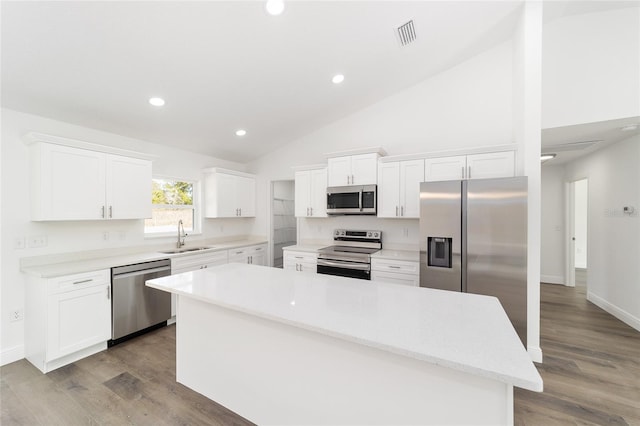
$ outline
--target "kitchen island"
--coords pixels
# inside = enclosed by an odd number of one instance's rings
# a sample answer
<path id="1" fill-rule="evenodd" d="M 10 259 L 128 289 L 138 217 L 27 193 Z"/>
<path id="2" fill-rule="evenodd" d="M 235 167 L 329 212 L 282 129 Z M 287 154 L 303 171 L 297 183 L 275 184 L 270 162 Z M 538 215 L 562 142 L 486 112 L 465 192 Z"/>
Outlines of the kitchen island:
<path id="1" fill-rule="evenodd" d="M 176 380 L 258 424 L 513 424 L 513 386 L 536 391 L 542 391 L 542 380 L 497 299 L 491 297 L 396 285 L 324 275 L 312 275 L 254 265 L 229 264 L 148 281 L 147 286 L 177 294 Z"/>

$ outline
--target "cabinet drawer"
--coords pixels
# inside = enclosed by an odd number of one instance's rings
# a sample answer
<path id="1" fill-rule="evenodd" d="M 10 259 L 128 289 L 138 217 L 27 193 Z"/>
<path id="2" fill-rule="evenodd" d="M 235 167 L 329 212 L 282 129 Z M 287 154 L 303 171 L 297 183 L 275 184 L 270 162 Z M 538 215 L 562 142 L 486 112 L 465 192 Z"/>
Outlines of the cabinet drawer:
<path id="1" fill-rule="evenodd" d="M 375 281 L 387 283 L 405 285 L 419 287 L 419 276 L 417 275 L 399 273 L 376 271 L 372 271 L 371 277 L 372 281 Z"/>
<path id="2" fill-rule="evenodd" d="M 403 261 L 390 260 L 382 259 L 372 259 L 372 271 L 391 272 L 404 274 L 419 275 L 419 262 Z"/>
<path id="3" fill-rule="evenodd" d="M 285 263 L 293 263 L 291 264 L 300 263 L 304 263 L 317 264 L 317 254 L 313 253 L 301 252 L 285 252 L 284 259 Z"/>
<path id="4" fill-rule="evenodd" d="M 82 289 L 107 284 L 110 282 L 110 269 L 95 271 L 65 276 L 49 280 L 49 294 L 53 294 Z"/>
<path id="5" fill-rule="evenodd" d="M 207 253 L 201 253 L 178 257 L 171 259 L 172 274 L 184 272 L 192 270 L 200 269 L 200 266 L 206 265 L 227 263 L 228 256 L 227 251 L 219 251 L 221 252 Z"/>

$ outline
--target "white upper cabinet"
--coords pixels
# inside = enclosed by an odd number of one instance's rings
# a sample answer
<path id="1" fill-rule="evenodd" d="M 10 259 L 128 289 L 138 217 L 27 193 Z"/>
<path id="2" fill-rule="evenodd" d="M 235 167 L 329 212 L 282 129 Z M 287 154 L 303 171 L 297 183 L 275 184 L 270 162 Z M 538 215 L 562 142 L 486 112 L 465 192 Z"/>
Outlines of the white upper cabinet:
<path id="1" fill-rule="evenodd" d="M 241 217 L 255 217 L 255 177 L 245 173 L 223 169 L 213 168 L 204 171 L 205 177 L 204 199 L 205 205 L 205 217 L 210 218 Z"/>
<path id="2" fill-rule="evenodd" d="M 295 217 L 327 217 L 326 208 L 327 168 L 320 168 L 311 170 L 297 171 L 295 174 Z"/>
<path id="3" fill-rule="evenodd" d="M 151 190 L 152 168 L 151 161 L 137 158 L 133 158 L 67 146 L 45 143 L 34 143 L 31 147 L 30 159 L 32 220 L 44 221 L 51 220 L 91 220 L 114 219 L 138 219 L 151 217 Z"/>
<path id="4" fill-rule="evenodd" d="M 379 153 L 367 153 L 363 154 L 328 158 L 328 186 L 339 186 L 358 185 L 377 184 L 377 161 L 379 157 Z"/>
<path id="5" fill-rule="evenodd" d="M 515 151 L 507 151 L 503 152 L 496 152 L 492 153 L 467 155 L 467 179 L 495 178 L 498 177 L 511 177 L 515 176 Z"/>
<path id="6" fill-rule="evenodd" d="M 378 172 L 378 217 L 392 217 L 415 218 L 419 218 L 419 204 L 420 182 L 424 181 L 424 159 L 414 160 L 379 163 Z"/>
<path id="7" fill-rule="evenodd" d="M 468 179 L 493 178 L 500 177 L 510 177 L 515 176 L 515 151 L 503 151 L 499 152 L 435 158 L 427 158 L 425 161 L 425 180 L 430 181 Z"/>

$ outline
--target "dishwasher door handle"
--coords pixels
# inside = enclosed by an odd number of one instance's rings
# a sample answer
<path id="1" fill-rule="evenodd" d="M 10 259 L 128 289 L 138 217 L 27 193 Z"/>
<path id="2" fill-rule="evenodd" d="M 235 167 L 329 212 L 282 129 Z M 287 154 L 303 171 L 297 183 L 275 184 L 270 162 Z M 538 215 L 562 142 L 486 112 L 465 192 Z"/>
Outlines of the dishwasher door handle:
<path id="1" fill-rule="evenodd" d="M 118 279 L 125 278 L 142 275 L 145 275 L 158 272 L 170 271 L 172 269 L 169 267 L 160 267 L 158 268 L 148 269 L 121 274 L 117 275 L 113 275 L 113 279 Z"/>

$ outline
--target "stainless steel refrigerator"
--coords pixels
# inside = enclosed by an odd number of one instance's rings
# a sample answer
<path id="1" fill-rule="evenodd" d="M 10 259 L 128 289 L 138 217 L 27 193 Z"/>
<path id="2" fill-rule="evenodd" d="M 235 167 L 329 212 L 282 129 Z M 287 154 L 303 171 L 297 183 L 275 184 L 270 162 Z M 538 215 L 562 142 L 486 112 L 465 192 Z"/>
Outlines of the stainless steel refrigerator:
<path id="1" fill-rule="evenodd" d="M 420 188 L 420 286 L 432 288 L 495 296 L 499 299 L 526 348 L 527 308 L 527 177 L 515 177 L 513 178 L 483 179 L 456 181 L 422 182 Z"/>

